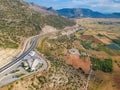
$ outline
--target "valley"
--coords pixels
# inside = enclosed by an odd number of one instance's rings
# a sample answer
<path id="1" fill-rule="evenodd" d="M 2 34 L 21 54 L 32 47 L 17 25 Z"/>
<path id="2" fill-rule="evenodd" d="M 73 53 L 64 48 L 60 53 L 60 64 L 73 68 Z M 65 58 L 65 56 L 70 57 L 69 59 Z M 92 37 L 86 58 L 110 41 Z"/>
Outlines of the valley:
<path id="1" fill-rule="evenodd" d="M 61 90 L 119 90 L 120 86 L 120 13 L 115 12 L 109 13 L 103 13 L 89 9 L 85 8 L 71 8 L 55 9 L 52 7 L 48 7 L 40 6 L 32 2 L 31 3 L 23 0 L 0 0 L 0 90 Z M 53 1 L 57 3 L 57 0 Z"/>
<path id="2" fill-rule="evenodd" d="M 104 90 L 108 89 L 113 90 L 118 90 L 119 86 L 118 82 L 120 69 L 119 64 L 120 54 L 119 56 L 120 51 L 118 47 L 112 48 L 108 46 L 106 46 L 113 43 L 119 47 L 119 44 L 113 42 L 115 41 L 112 40 L 119 40 L 119 31 L 116 35 L 117 30 L 115 24 L 112 30 L 114 27 L 114 31 L 110 30 L 109 27 L 111 26 L 105 26 L 97 23 L 97 19 L 81 19 L 77 20 L 77 22 L 79 27 L 79 24 L 83 26 L 81 28 L 75 31 L 74 32 L 75 28 L 76 27 L 70 28 L 71 27 L 64 29 L 68 31 L 64 31 L 48 35 L 42 38 L 38 44 L 37 50 L 38 50 L 49 63 L 49 68 L 45 71 L 41 73 L 35 74 L 21 80 L 15 82 L 2 88 L 2 90 L 7 87 L 7 88 L 11 88 L 13 90 L 17 90 L 14 88 L 18 87 L 21 88 L 21 84 L 25 82 L 25 80 L 29 80 L 28 84 L 23 85 L 23 89 L 27 90 L 31 88 L 31 90 L 34 89 L 38 89 L 47 90 L 48 88 L 51 90 L 58 90 L 63 89 L 61 90 L 68 89 L 72 90 L 77 89 L 84 90 L 87 84 L 87 77 L 85 76 L 89 75 L 90 65 L 90 63 L 89 58 L 91 61 L 93 70 L 91 74 L 90 80 L 88 83 L 88 89 L 91 90 Z M 107 20 L 108 19 L 103 19 L 102 22 Z M 70 50 L 72 50 L 77 53 L 74 53 Z M 80 22 L 82 21 L 83 23 Z M 95 26 L 97 25 L 98 27 Z M 105 27 L 104 29 L 102 28 Z"/>
<path id="3" fill-rule="evenodd" d="M 91 48 L 91 50 L 87 50 L 90 55 L 91 53 L 91 56 L 96 57 L 102 60 L 103 59 L 108 58 L 112 59 L 113 70 L 112 73 L 107 73 L 99 71 L 101 70 L 93 71 L 93 75 L 90 82 L 89 89 L 90 90 L 107 90 L 105 89 L 112 90 L 119 90 L 119 84 L 117 84 L 119 80 L 114 79 L 116 78 L 119 79 L 120 68 L 118 62 L 119 64 L 120 57 L 119 52 L 120 54 L 119 45 L 119 44 L 113 42 L 115 41 L 113 40 L 117 40 L 119 41 L 120 32 L 119 29 L 119 24 L 102 24 L 98 22 L 110 22 L 108 23 L 113 22 L 119 22 L 120 20 L 118 19 L 95 19 L 87 18 L 89 19 L 85 19 L 77 20 L 80 24 L 85 26 L 87 27 L 85 33 L 81 33 L 84 35 L 84 34 L 87 36 L 82 36 L 82 38 L 86 40 L 90 40 L 89 36 L 90 38 L 91 34 L 93 37 L 98 39 L 97 41 L 97 43 L 99 39 L 102 43 L 96 46 L 97 45 L 90 46 Z M 118 48 L 115 46 L 114 45 L 114 44 L 116 45 L 117 44 Z M 97 47 L 97 49 L 94 48 Z M 108 46 L 110 45 L 111 47 Z M 100 62 L 99 63 L 100 65 Z"/>

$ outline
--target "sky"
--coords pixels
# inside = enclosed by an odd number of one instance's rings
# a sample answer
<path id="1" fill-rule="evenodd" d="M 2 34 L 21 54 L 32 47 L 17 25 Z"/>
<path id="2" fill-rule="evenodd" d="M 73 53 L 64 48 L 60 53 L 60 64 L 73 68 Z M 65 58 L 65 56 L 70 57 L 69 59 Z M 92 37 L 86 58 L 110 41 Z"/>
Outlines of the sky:
<path id="1" fill-rule="evenodd" d="M 97 11 L 104 13 L 107 13 L 120 12 L 120 0 L 27 0 L 25 1 L 32 2 L 33 2 L 42 6 L 51 7 L 55 8 L 53 9 L 69 8 L 87 8 L 92 10 Z"/>

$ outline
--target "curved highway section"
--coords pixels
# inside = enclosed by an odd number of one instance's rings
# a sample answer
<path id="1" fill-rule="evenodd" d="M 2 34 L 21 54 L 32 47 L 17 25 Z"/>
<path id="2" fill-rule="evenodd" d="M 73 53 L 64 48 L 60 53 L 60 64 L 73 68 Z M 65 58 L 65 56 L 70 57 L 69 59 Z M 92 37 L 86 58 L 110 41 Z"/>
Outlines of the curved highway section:
<path id="1" fill-rule="evenodd" d="M 0 69 L 0 74 L 1 74 L 6 70 L 10 68 L 17 63 L 23 59 L 30 51 L 34 50 L 36 46 L 39 39 L 48 34 L 53 33 L 55 32 L 50 32 L 48 33 L 36 36 L 33 40 L 31 45 L 29 49 L 24 52 L 18 57 L 13 60 L 9 63 L 1 68 Z"/>

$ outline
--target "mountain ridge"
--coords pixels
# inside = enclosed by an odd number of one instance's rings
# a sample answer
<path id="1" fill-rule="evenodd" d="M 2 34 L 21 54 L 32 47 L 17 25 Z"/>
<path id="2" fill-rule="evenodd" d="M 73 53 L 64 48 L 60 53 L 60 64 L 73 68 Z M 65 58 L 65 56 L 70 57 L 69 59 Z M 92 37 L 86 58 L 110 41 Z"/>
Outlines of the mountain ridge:
<path id="1" fill-rule="evenodd" d="M 64 8 L 62 9 L 56 10 L 59 15 L 64 16 L 70 18 L 89 18 L 87 17 L 94 18 L 120 18 L 120 13 L 118 13 L 114 12 L 116 13 L 106 14 L 96 11 L 90 10 L 91 9 L 79 8 Z"/>
<path id="2" fill-rule="evenodd" d="M 64 8 L 56 10 L 52 7 L 45 7 L 38 5 L 32 2 L 33 3 L 31 3 L 34 8 L 33 8 L 34 10 L 38 10 L 39 13 L 42 13 L 43 10 L 50 13 L 47 13 L 49 14 L 58 15 L 63 16 L 69 18 L 120 18 L 120 13 L 116 12 L 112 13 L 105 13 L 107 14 L 103 13 L 102 13 L 98 11 L 94 11 L 90 9 L 86 8 Z M 35 7 L 38 7 L 39 6 L 39 10 L 37 9 L 35 9 Z"/>

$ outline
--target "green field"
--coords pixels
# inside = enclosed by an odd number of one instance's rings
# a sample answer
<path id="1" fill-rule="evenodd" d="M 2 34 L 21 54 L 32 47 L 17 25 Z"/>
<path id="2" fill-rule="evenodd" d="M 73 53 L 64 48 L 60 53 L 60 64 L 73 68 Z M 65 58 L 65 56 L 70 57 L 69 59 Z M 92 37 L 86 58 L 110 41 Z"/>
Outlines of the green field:
<path id="1" fill-rule="evenodd" d="M 112 43 L 112 44 L 107 45 L 110 49 L 119 50 L 120 50 L 120 46 L 116 44 Z"/>

